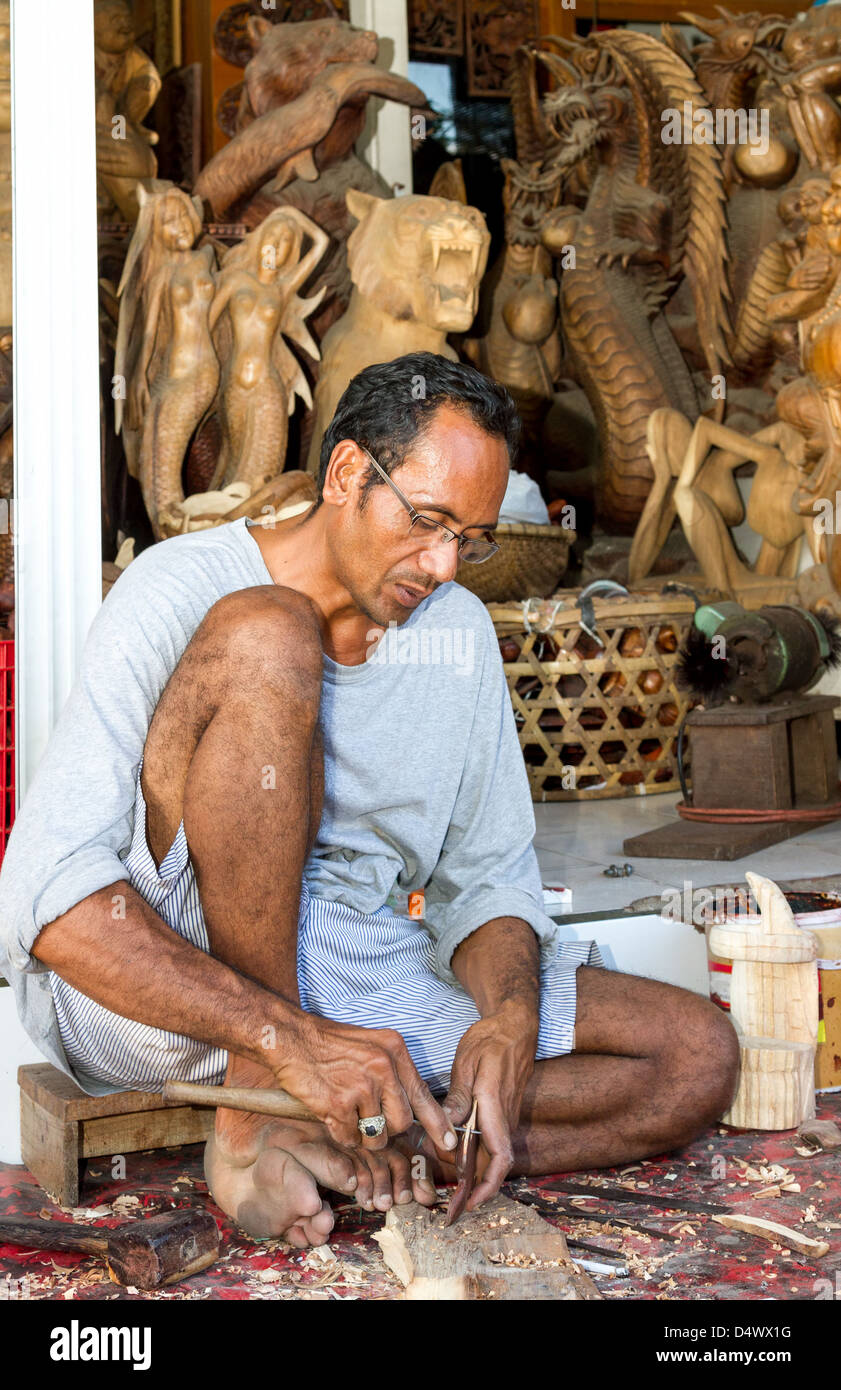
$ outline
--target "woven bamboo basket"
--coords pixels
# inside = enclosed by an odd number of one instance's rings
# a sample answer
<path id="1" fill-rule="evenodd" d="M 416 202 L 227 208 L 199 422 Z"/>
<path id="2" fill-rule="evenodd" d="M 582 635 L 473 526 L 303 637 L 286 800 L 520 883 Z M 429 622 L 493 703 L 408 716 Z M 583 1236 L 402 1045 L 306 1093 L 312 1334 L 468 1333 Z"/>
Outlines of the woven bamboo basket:
<path id="1" fill-rule="evenodd" d="M 491 558 L 480 565 L 463 563 L 458 569 L 457 581 L 487 603 L 526 599 L 535 596 L 544 597 L 553 593 L 566 569 L 570 547 L 576 539 L 575 532 L 558 525 L 540 525 L 521 523 L 503 523 L 494 528 L 494 536 L 500 548 Z"/>
<path id="2" fill-rule="evenodd" d="M 690 597 L 649 592 L 591 600 L 595 617 L 590 633 L 583 628 L 578 589 L 556 592 L 551 599 L 515 604 L 490 604 L 534 801 L 562 801 L 617 797 L 678 790 L 676 747 L 678 727 L 691 702 L 675 685 L 677 654 L 693 618 L 695 605 Z"/>

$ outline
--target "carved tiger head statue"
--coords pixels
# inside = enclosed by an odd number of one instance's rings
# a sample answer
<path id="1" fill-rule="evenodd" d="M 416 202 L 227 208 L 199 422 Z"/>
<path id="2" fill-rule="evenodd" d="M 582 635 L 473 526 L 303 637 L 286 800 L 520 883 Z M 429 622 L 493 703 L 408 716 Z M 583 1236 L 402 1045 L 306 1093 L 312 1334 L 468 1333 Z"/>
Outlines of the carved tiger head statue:
<path id="1" fill-rule="evenodd" d="M 439 197 L 409 195 L 383 199 L 351 188 L 346 195 L 347 206 L 358 223 L 346 243 L 350 276 L 359 293 L 388 315 L 401 321 L 417 321 L 443 332 L 464 332 L 470 327 L 477 310 L 479 285 L 487 263 L 490 237 L 482 214 L 475 208 Z"/>

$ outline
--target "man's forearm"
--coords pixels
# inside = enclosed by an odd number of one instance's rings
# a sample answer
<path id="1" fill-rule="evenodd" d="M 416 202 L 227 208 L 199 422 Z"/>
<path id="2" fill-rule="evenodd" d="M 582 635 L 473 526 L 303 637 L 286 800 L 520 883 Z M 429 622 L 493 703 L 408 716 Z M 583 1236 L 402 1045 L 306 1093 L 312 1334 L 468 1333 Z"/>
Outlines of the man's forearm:
<path id="1" fill-rule="evenodd" d="M 120 881 L 88 897 L 40 931 L 31 953 L 75 988 L 113 1012 L 145 1024 L 224 1048 L 262 1065 L 294 1049 L 306 1017 L 298 1007 L 187 942 L 171 929 L 127 882 Z M 114 897 L 125 899 L 125 917 L 114 920 Z"/>
<path id="2" fill-rule="evenodd" d="M 475 931 L 458 946 L 452 957 L 451 968 L 462 986 L 472 997 L 482 1017 L 499 1012 L 505 1004 L 517 1005 L 528 1016 L 538 1017 L 540 993 L 540 948 L 535 932 L 526 922 L 518 918 L 505 917 L 491 920 Z"/>

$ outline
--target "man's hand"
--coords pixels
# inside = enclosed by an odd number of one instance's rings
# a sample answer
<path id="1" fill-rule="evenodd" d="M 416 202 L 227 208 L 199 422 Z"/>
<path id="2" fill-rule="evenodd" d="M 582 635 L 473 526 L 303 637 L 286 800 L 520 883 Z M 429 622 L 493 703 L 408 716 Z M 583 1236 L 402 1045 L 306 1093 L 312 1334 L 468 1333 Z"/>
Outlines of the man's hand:
<path id="1" fill-rule="evenodd" d="M 279 1043 L 276 1061 L 267 1053 L 266 1064 L 271 1066 L 281 1086 L 306 1104 L 323 1121 L 333 1141 L 347 1147 L 386 1148 L 390 1136 L 402 1133 L 416 1120 L 425 1128 L 438 1150 L 451 1153 L 458 1141 L 448 1118 L 416 1071 L 402 1036 L 394 1030 L 360 1028 L 304 1013 L 293 1037 L 286 1031 Z M 360 1118 L 376 1116 L 381 1113 L 386 1117 L 387 1128 L 379 1137 L 363 1137 L 357 1125 Z"/>
<path id="2" fill-rule="evenodd" d="M 468 935 L 453 954 L 451 965 L 458 980 L 474 1000 L 481 1017 L 462 1037 L 453 1062 L 450 1090 L 442 1105 L 454 1123 L 462 1123 L 470 1113 L 474 1098 L 478 1101 L 477 1126 L 483 1133 L 476 1167 L 480 1179 L 467 1205 L 471 1211 L 498 1191 L 513 1162 L 512 1133 L 517 1128 L 525 1088 L 533 1071 L 540 1014 L 539 949 L 535 933 L 525 921 L 515 918 L 497 918 Z"/>
<path id="3" fill-rule="evenodd" d="M 498 1191 L 513 1163 L 512 1134 L 518 1124 L 524 1091 L 533 1070 L 538 1030 L 538 1013 L 520 1001 L 513 1001 L 473 1024 L 462 1037 L 455 1055 L 449 1092 L 442 1105 L 454 1124 L 463 1123 L 470 1113 L 474 1098 L 478 1101 L 477 1126 L 483 1133 L 476 1171 L 482 1176 L 470 1197 L 467 1209 L 471 1211 Z"/>

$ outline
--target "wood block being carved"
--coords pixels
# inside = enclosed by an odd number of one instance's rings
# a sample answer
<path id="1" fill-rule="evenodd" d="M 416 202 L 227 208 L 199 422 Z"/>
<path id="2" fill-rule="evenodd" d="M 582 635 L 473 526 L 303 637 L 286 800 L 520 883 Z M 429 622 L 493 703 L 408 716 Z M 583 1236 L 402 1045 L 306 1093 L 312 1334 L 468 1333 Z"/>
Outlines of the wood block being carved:
<path id="1" fill-rule="evenodd" d="M 817 939 L 799 927 L 781 890 L 770 880 L 749 872 L 746 879 L 759 907 L 759 914 L 734 916 L 713 927 L 708 941 L 712 955 L 732 961 L 731 1018 L 740 1039 L 741 1073 L 737 1095 L 722 1121 L 738 1127 L 771 1130 L 792 1129 L 814 1116 L 814 1060 L 818 1027 Z"/>
<path id="2" fill-rule="evenodd" d="M 602 1298 L 592 1280 L 572 1263 L 564 1236 L 533 1210 L 500 1195 L 473 1212 L 465 1213 L 454 1226 L 446 1227 L 444 1210 L 426 1208 L 416 1203 L 394 1207 L 388 1212 L 384 1228 L 373 1236 L 381 1248 L 385 1263 L 405 1287 L 405 1299 L 425 1301 L 446 1300 L 590 1300 Z"/>
<path id="3" fill-rule="evenodd" d="M 789 1044 L 775 1040 L 751 1037 L 740 1040 L 741 1071 L 738 1092 L 730 1109 L 723 1118 L 724 1122 L 740 1128 L 778 1130 L 792 1129 L 815 1114 L 814 1089 L 814 1047 L 806 1043 Z"/>

